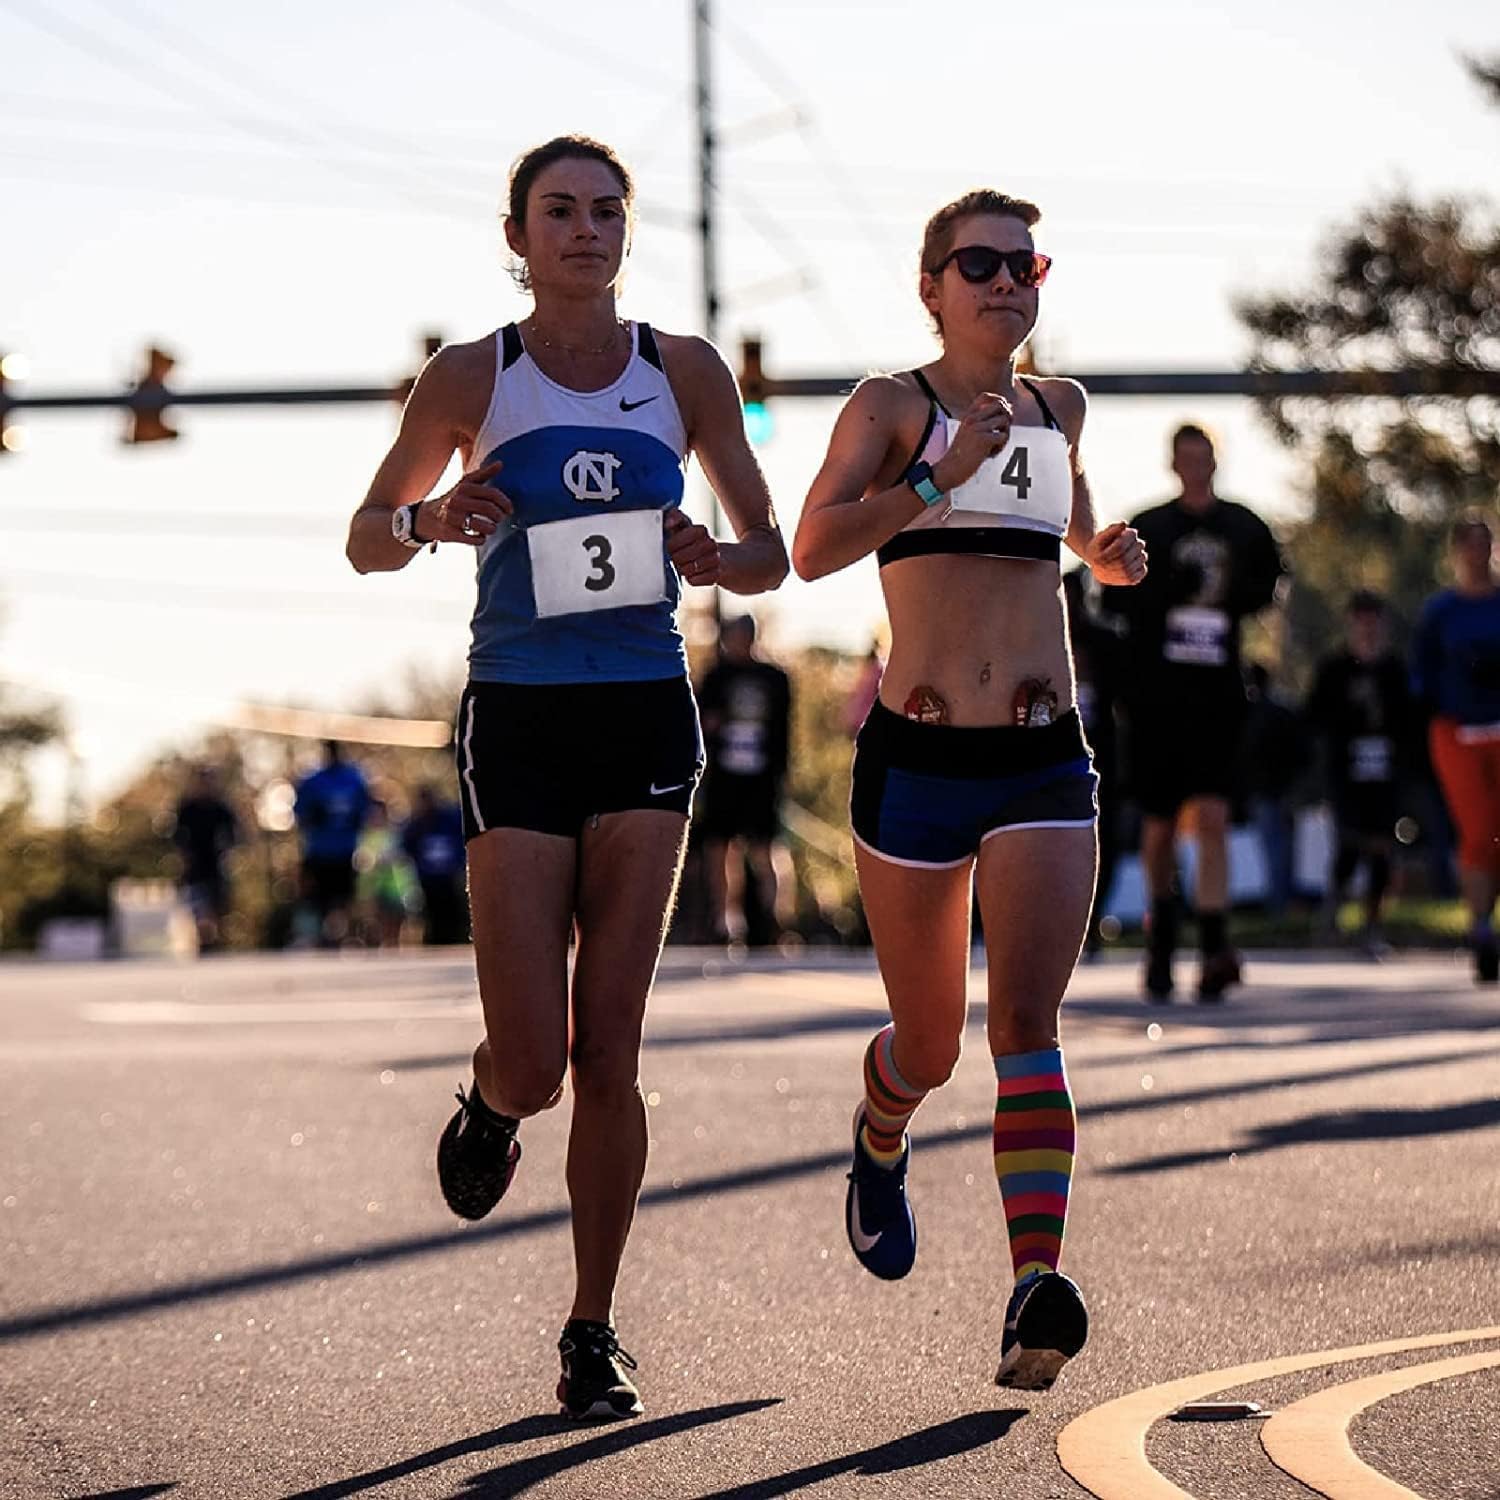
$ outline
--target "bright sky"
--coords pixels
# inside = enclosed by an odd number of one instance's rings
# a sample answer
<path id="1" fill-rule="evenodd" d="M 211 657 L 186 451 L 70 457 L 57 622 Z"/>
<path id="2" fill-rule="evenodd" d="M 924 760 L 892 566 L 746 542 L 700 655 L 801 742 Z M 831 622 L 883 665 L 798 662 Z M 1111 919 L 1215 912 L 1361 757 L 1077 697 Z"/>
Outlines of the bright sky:
<path id="1" fill-rule="evenodd" d="M 675 332 L 702 327 L 693 215 L 696 181 L 689 0 L 576 1 L 566 15 L 512 0 L 259 0 L 2 0 L 0 348 L 28 356 L 33 393 L 119 388 L 152 339 L 177 352 L 179 386 L 383 381 L 411 370 L 425 330 L 468 339 L 526 312 L 503 270 L 497 211 L 508 163 L 527 146 L 566 130 L 597 134 L 636 168 L 642 210 L 623 309 Z M 1491 186 L 1500 124 L 1462 71 L 1460 55 L 1500 49 L 1491 1 L 1344 4 L 1074 0 L 1068 7 L 715 0 L 716 111 L 723 140 L 720 210 L 725 349 L 758 330 L 772 373 L 836 373 L 919 364 L 934 353 L 914 288 L 915 253 L 926 215 L 967 187 L 989 184 L 1040 202 L 1039 243 L 1057 259 L 1044 297 L 1040 348 L 1057 371 L 1232 367 L 1246 352 L 1230 306 L 1235 293 L 1297 284 L 1328 229 L 1383 192 L 1479 193 Z M 178 444 L 124 450 L 115 414 L 31 415 L 28 451 L 0 460 L 0 675 L 61 696 L 97 798 L 152 752 L 241 698 L 345 709 L 412 666 L 451 674 L 462 660 L 473 581 L 468 553 L 422 554 L 403 574 L 359 579 L 341 555 L 345 524 L 394 430 L 394 408 L 182 413 Z M 1278 518 L 1294 511 L 1298 476 L 1243 402 L 1098 401 L 1090 414 L 1085 453 L 1106 520 L 1167 493 L 1163 437 L 1177 420 L 1205 417 L 1222 435 L 1221 488 Z M 882 611 L 870 561 L 830 581 L 789 584 L 759 607 L 774 642 L 865 645 Z M 829 402 L 779 402 L 774 440 L 761 452 L 784 525 L 791 531 L 835 411 Z M 38 766 L 47 806 L 55 812 L 60 756 Z"/>

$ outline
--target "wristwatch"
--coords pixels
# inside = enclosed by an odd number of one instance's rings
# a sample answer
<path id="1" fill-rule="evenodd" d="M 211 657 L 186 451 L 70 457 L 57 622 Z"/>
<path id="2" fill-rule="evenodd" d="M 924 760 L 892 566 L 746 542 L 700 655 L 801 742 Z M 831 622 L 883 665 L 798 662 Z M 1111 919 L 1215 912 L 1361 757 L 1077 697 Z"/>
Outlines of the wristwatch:
<path id="1" fill-rule="evenodd" d="M 928 508 L 945 499 L 944 492 L 940 490 L 934 481 L 932 464 L 919 460 L 908 469 L 903 477 L 906 484 L 914 491 Z"/>
<path id="2" fill-rule="evenodd" d="M 393 537 L 411 550 L 420 550 L 426 543 L 415 534 L 416 513 L 421 502 L 398 507 L 391 512 L 391 529 Z"/>

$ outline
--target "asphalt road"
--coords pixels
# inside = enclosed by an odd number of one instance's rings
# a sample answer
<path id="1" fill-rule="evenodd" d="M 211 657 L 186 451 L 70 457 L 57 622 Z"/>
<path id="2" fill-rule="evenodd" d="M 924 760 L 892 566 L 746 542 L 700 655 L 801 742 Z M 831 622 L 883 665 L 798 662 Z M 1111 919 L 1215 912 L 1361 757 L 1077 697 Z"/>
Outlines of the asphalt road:
<path id="1" fill-rule="evenodd" d="M 732 963 L 671 951 L 653 1002 L 643 1071 L 654 1149 L 617 1307 L 621 1341 L 639 1358 L 644 1419 L 580 1430 L 555 1416 L 556 1337 L 570 1297 L 571 1264 L 562 1169 L 568 1105 L 523 1126 L 525 1161 L 501 1210 L 477 1227 L 450 1218 L 436 1190 L 431 1152 L 477 1033 L 477 1001 L 465 952 L 431 955 L 309 955 L 167 964 L 0 967 L 0 1496 L 608 1497 L 943 1496 L 1279 1500 L 1316 1493 L 1267 1458 L 1260 1419 L 1214 1425 L 1153 1420 L 1150 1388 L 1240 1367 L 1266 1367 L 1228 1392 L 1284 1413 L 1293 1473 L 1348 1427 L 1348 1455 L 1429 1500 L 1500 1498 L 1500 1364 L 1452 1373 L 1445 1361 L 1500 1352 L 1500 996 L 1475 990 L 1457 959 L 1365 963 L 1252 956 L 1249 984 L 1228 1007 L 1147 1009 L 1125 963 L 1080 970 L 1066 1014 L 1083 1149 L 1064 1264 L 1090 1297 L 1094 1336 L 1051 1394 L 1027 1397 L 992 1386 L 1008 1272 L 989 1138 L 993 1093 L 977 968 L 969 1045 L 955 1080 L 918 1114 L 911 1182 L 922 1255 L 906 1282 L 879 1284 L 854 1265 L 841 1229 L 848 1126 L 865 1038 L 882 1019 L 880 983 L 868 961 Z M 1082 1417 L 1076 1447 L 1098 1467 L 1118 1443 L 1178 1488 L 1156 1491 L 1132 1468 L 1078 1482 L 1059 1462 L 1059 1435 Z M 1343 1387 L 1353 1408 L 1339 1419 L 1296 1401 Z M 1415 1365 L 1422 1383 L 1400 1392 L 1378 1384 Z"/>

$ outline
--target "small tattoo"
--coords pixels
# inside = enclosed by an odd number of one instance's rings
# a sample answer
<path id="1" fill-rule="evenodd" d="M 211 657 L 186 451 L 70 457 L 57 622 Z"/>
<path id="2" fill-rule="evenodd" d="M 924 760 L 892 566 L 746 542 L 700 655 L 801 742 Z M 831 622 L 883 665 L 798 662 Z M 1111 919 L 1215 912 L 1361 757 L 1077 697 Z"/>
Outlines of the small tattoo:
<path id="1" fill-rule="evenodd" d="M 987 662 L 982 669 L 980 676 L 980 681 L 981 685 L 985 685 L 989 683 L 991 679 L 991 664 Z"/>
<path id="2" fill-rule="evenodd" d="M 1043 727 L 1053 723 L 1057 715 L 1058 695 L 1047 678 L 1029 678 L 1022 681 L 1017 687 L 1014 699 L 1014 717 L 1016 725 L 1024 728 Z"/>
<path id="3" fill-rule="evenodd" d="M 948 723 L 948 708 L 944 699 L 930 686 L 918 684 L 909 695 L 904 706 L 904 713 L 907 718 L 923 724 L 937 725 Z"/>

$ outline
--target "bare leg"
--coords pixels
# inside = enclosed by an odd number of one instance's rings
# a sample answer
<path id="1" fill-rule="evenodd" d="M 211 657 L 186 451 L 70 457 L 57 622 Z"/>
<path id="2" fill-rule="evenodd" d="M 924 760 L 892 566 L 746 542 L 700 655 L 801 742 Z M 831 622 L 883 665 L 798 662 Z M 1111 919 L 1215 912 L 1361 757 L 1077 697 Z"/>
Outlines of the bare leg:
<path id="1" fill-rule="evenodd" d="M 645 1166 L 648 1142 L 646 1114 L 639 1086 L 639 1057 L 644 1014 L 681 868 L 687 820 L 677 813 L 638 810 L 601 816 L 581 837 L 577 906 L 578 948 L 573 980 L 571 1065 L 574 1083 L 574 1110 L 566 1163 L 578 1284 L 571 1316 L 610 1323 L 614 1289 Z"/>
<path id="2" fill-rule="evenodd" d="M 567 1058 L 567 942 L 573 909 L 576 851 L 574 840 L 524 830 L 503 828 L 481 834 L 467 845 L 475 952 L 487 1036 L 475 1052 L 475 1078 L 483 1101 L 498 1113 L 523 1119 L 558 1101 Z"/>
<path id="3" fill-rule="evenodd" d="M 1224 912 L 1228 906 L 1228 851 L 1229 805 L 1223 798 L 1205 797 L 1195 800 L 1192 805 L 1195 821 L 1198 860 L 1195 905 L 1199 911 Z"/>
<path id="4" fill-rule="evenodd" d="M 709 919 L 716 939 L 724 942 L 729 936 L 728 917 L 729 890 L 728 885 L 728 860 L 730 849 L 722 839 L 707 839 L 703 847 L 703 859 L 709 897 Z"/>
<path id="5" fill-rule="evenodd" d="M 1142 820 L 1141 857 L 1149 894 L 1152 899 L 1163 898 L 1171 894 L 1176 875 L 1175 858 L 1175 819 L 1147 815 Z"/>

